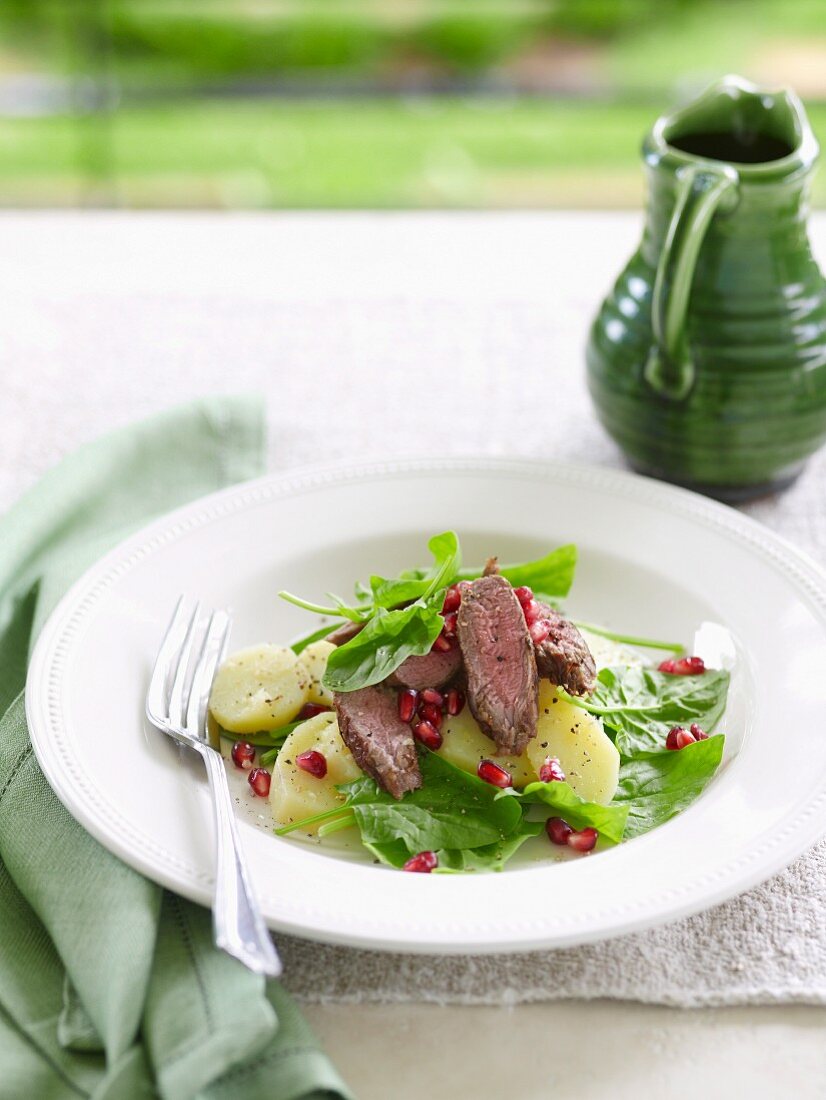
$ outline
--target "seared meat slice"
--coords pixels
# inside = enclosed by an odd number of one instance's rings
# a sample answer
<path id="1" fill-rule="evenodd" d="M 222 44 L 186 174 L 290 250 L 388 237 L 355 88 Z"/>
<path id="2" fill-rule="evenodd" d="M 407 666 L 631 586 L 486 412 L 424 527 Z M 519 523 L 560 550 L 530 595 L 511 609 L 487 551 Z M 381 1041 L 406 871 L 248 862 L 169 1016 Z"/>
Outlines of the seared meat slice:
<path id="1" fill-rule="evenodd" d="M 552 625 L 548 638 L 535 647 L 537 668 L 540 676 L 563 688 L 571 695 L 582 696 L 590 694 L 595 689 L 597 677 L 595 661 L 583 637 L 574 625 L 553 609 L 542 605 L 542 617 Z"/>
<path id="2" fill-rule="evenodd" d="M 398 686 L 420 690 L 430 687 L 437 688 L 444 686 L 456 677 L 462 666 L 462 655 L 460 650 L 455 647 L 446 651 L 432 651 L 424 655 L 408 657 L 390 677 L 390 682 Z"/>
<path id="3" fill-rule="evenodd" d="M 334 694 L 334 704 L 341 735 L 359 766 L 387 792 L 398 800 L 405 792 L 419 788 L 422 781 L 411 727 L 399 719 L 396 693 L 381 686 L 372 686 L 350 692 Z"/>
<path id="4" fill-rule="evenodd" d="M 473 581 L 464 589 L 458 615 L 458 636 L 467 674 L 467 698 L 472 712 L 483 731 L 494 740 L 500 752 L 519 755 L 536 732 L 538 677 L 534 648 L 521 607 L 509 582 L 501 576 L 492 574 Z"/>
<path id="5" fill-rule="evenodd" d="M 343 645 L 357 635 L 363 628 L 364 624 L 347 620 L 342 624 L 326 636 L 324 640 L 328 641 L 337 646 Z"/>

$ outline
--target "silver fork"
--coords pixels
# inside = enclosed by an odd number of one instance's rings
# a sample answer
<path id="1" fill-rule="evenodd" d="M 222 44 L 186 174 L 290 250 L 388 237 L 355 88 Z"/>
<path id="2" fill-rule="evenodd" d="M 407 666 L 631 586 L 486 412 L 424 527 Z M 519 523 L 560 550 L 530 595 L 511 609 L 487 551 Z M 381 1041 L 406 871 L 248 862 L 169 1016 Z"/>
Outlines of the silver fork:
<path id="1" fill-rule="evenodd" d="M 218 666 L 224 655 L 231 624 L 229 616 L 223 611 L 213 611 L 199 646 L 196 641 L 201 610 L 199 603 L 188 613 L 183 595 L 179 600 L 158 652 L 146 699 L 146 713 L 149 721 L 180 744 L 196 751 L 205 762 L 213 801 L 216 838 L 216 874 L 213 917 L 216 944 L 251 970 L 275 978 L 282 972 L 282 965 L 253 893 L 246 863 L 238 838 L 232 801 L 222 756 L 207 742 L 207 706 L 212 683 Z"/>

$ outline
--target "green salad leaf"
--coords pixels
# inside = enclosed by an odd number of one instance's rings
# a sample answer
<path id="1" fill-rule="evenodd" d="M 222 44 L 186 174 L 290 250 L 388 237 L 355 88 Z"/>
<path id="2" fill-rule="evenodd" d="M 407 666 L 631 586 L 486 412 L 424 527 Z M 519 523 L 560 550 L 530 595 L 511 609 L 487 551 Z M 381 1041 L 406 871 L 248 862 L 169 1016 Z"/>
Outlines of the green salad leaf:
<path id="1" fill-rule="evenodd" d="M 526 841 L 543 832 L 543 823 L 523 820 L 513 834 L 494 843 L 470 849 L 435 849 L 438 863 L 434 873 L 491 872 L 501 871 L 506 863 Z M 411 850 L 402 839 L 384 844 L 364 844 L 378 860 L 400 869 L 410 858 L 418 853 Z"/>
<path id="2" fill-rule="evenodd" d="M 323 679 L 324 685 L 334 691 L 346 692 L 376 684 L 384 680 L 410 656 L 421 655 L 429 652 L 443 625 L 443 620 L 439 612 L 440 604 L 428 606 L 417 602 L 405 608 L 393 610 L 379 609 L 356 636 L 330 653 Z"/>
<path id="3" fill-rule="evenodd" d="M 653 754 L 641 754 L 623 762 L 620 769 L 619 786 L 612 804 L 628 807 L 628 814 L 625 835 L 629 840 L 667 821 L 690 805 L 702 792 L 716 771 L 722 759 L 725 738 L 719 735 L 689 745 L 678 751 Z"/>
<path id="4" fill-rule="evenodd" d="M 577 547 L 573 544 L 568 544 L 554 550 L 542 558 L 532 562 L 523 563 L 503 564 L 499 565 L 499 571 L 514 587 L 525 586 L 531 587 L 536 595 L 558 598 L 567 596 L 573 583 L 577 560 Z M 475 579 L 482 575 L 481 569 L 466 569 L 459 572 L 457 579 Z"/>
<path id="5" fill-rule="evenodd" d="M 397 801 L 380 789 L 373 780 L 365 777 L 340 787 L 364 842 L 370 845 L 380 845 L 402 839 L 412 853 L 428 850 L 475 848 L 497 843 L 514 831 L 522 819 L 521 809 L 517 804 L 507 805 L 496 798 L 497 789 L 449 763 L 434 753 L 425 753 L 421 755 L 422 787 L 407 794 Z"/>
<path id="6" fill-rule="evenodd" d="M 502 792 L 502 797 L 517 797 L 525 803 L 549 806 L 554 812 L 553 816 L 560 816 L 575 829 L 593 827 L 599 832 L 600 837 L 613 843 L 619 843 L 623 837 L 628 811 L 627 806 L 611 804 L 607 805 L 585 801 L 565 781 L 539 782 L 529 783 L 522 791 Z"/>
<path id="7" fill-rule="evenodd" d="M 282 745 L 288 735 L 303 722 L 303 719 L 299 721 L 294 721 L 283 726 L 269 730 L 264 730 L 251 734 L 241 734 L 229 731 L 219 727 L 220 737 L 234 742 L 244 741 L 257 748 L 271 749 Z"/>
<path id="8" fill-rule="evenodd" d="M 470 849 L 442 849 L 437 851 L 438 863 L 435 873 L 452 873 L 473 871 L 496 872 L 501 871 L 506 863 L 525 842 L 543 831 L 543 823 L 539 821 L 528 821 L 523 819 L 514 833 L 493 844 Z"/>
<path id="9" fill-rule="evenodd" d="M 604 669 L 599 672 L 596 690 L 587 698 L 566 697 L 571 702 L 595 715 L 599 715 L 615 734 L 617 747 L 623 757 L 630 757 L 639 753 L 666 752 L 665 741 L 669 729 L 676 725 L 689 725 L 696 721 L 710 733 L 725 709 L 730 676 L 725 670 L 707 670 L 702 675 L 682 676 L 663 673 L 644 667 L 618 667 Z"/>
<path id="10" fill-rule="evenodd" d="M 337 629 L 340 624 L 332 622 L 302 636 L 289 646 L 295 654 L 299 655 L 310 645 L 317 641 L 322 640 L 328 636 L 333 630 Z"/>
<path id="11" fill-rule="evenodd" d="M 427 545 L 434 559 L 433 566 L 419 575 L 388 579 L 375 575 L 370 578 L 370 590 L 375 608 L 392 608 L 416 600 L 427 600 L 432 594 L 445 588 L 455 577 L 461 567 L 461 550 L 456 532 L 448 531 L 432 537 Z"/>

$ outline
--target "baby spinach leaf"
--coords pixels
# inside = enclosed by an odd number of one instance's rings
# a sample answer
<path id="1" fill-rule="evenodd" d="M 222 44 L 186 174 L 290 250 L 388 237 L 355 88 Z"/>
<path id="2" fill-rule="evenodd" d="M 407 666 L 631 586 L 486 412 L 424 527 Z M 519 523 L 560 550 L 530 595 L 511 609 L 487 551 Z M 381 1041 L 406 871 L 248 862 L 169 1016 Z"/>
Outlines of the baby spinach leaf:
<path id="1" fill-rule="evenodd" d="M 421 758 L 423 786 L 397 801 L 383 791 L 370 779 L 360 779 L 339 788 L 346 798 L 364 842 L 372 847 L 402 840 L 412 854 L 425 850 L 477 848 L 497 843 L 515 831 L 522 818 L 521 807 L 514 801 L 509 804 L 496 799 L 496 788 L 455 767 L 433 753 L 424 753 Z"/>
<path id="2" fill-rule="evenodd" d="M 385 844 L 372 844 L 362 841 L 364 847 L 374 855 L 378 861 L 400 869 L 415 853 L 411 853 L 403 840 L 396 840 Z"/>
<path id="3" fill-rule="evenodd" d="M 354 594 L 358 602 L 361 603 L 372 600 L 372 592 L 370 587 L 366 585 L 361 581 L 357 580 L 354 585 Z"/>
<path id="4" fill-rule="evenodd" d="M 586 699 L 569 698 L 571 702 L 602 718 L 616 734 L 616 745 L 622 756 L 629 757 L 639 753 L 666 752 L 665 741 L 669 729 L 676 725 L 689 725 L 696 721 L 708 731 L 712 730 L 725 709 L 730 674 L 722 670 L 707 670 L 704 674 L 693 676 L 672 675 L 641 667 L 604 668 L 599 674 L 596 690 Z"/>
<path id="5" fill-rule="evenodd" d="M 523 820 L 516 831 L 509 836 L 493 844 L 470 849 L 443 849 L 436 852 L 438 859 L 437 873 L 450 873 L 476 871 L 497 872 L 502 870 L 505 864 L 527 840 L 541 833 L 543 829 L 543 823 Z"/>
<path id="6" fill-rule="evenodd" d="M 253 734 L 241 734 L 225 730 L 219 726 L 220 737 L 234 742 L 239 741 L 244 741 L 257 748 L 271 749 L 282 745 L 288 735 L 305 720 L 300 720 L 289 723 L 281 727 L 260 731 Z"/>
<path id="7" fill-rule="evenodd" d="M 289 646 L 296 655 L 300 655 L 310 644 L 323 639 L 335 629 L 337 629 L 341 624 L 335 623 L 331 623 L 302 636 Z"/>
<path id="8" fill-rule="evenodd" d="M 447 874 L 476 871 L 481 872 L 497 872 L 502 870 L 505 864 L 526 841 L 542 832 L 543 823 L 523 821 L 513 834 L 492 844 L 469 849 L 439 849 L 435 851 L 438 862 L 435 872 Z M 400 869 L 410 858 L 418 853 L 411 851 L 403 840 L 398 840 L 383 844 L 364 844 L 381 862 Z"/>
<path id="9" fill-rule="evenodd" d="M 324 685 L 334 691 L 351 691 L 383 681 L 410 656 L 429 652 L 444 623 L 437 607 L 424 606 L 418 602 L 405 608 L 394 610 L 379 609 L 356 636 L 330 653 L 323 679 Z"/>
<path id="10" fill-rule="evenodd" d="M 532 588 L 535 592 L 551 598 L 567 596 L 572 586 L 577 559 L 577 549 L 575 545 L 567 544 L 554 550 L 542 558 L 532 562 L 500 565 L 499 571 L 515 587 L 526 585 Z M 474 579 L 482 575 L 479 569 L 464 569 L 458 575 L 460 579 Z"/>
<path id="11" fill-rule="evenodd" d="M 716 771 L 722 758 L 725 738 L 719 735 L 689 745 L 680 750 L 654 754 L 640 755 L 624 762 L 620 767 L 619 784 L 612 805 L 627 806 L 628 815 L 625 833 L 627 838 L 635 837 L 665 822 L 686 808 L 700 795 Z"/>
<path id="12" fill-rule="evenodd" d="M 594 827 L 604 839 L 616 844 L 622 839 L 629 810 L 625 805 L 605 805 L 585 801 L 565 781 L 531 782 L 521 792 L 516 792 L 515 796 L 525 803 L 549 806 L 554 812 L 553 816 L 559 816 L 576 829 Z M 505 797 L 515 797 L 506 793 Z"/>
<path id="13" fill-rule="evenodd" d="M 428 543 L 428 547 L 434 558 L 434 564 L 428 578 L 430 582 L 428 595 L 452 582 L 461 570 L 462 558 L 458 537 L 454 531 L 446 531 L 431 538 Z"/>
<path id="14" fill-rule="evenodd" d="M 414 600 L 425 599 L 451 582 L 461 567 L 461 552 L 458 537 L 452 530 L 431 537 L 427 545 L 434 558 L 433 566 L 428 571 L 412 571 L 415 575 L 403 575 L 395 579 L 387 579 L 375 575 L 370 578 L 370 588 L 374 604 L 378 607 L 392 608 Z"/>
<path id="15" fill-rule="evenodd" d="M 428 581 L 424 579 L 409 580 L 399 579 L 387 579 L 373 574 L 370 579 L 371 592 L 375 606 L 388 609 L 420 599 L 427 589 Z"/>

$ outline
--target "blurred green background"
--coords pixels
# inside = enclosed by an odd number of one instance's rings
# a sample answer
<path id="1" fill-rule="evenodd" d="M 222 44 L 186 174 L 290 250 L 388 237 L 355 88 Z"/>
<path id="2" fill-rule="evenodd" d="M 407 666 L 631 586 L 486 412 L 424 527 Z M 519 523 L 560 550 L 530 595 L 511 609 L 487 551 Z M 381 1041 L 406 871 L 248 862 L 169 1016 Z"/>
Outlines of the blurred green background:
<path id="1" fill-rule="evenodd" d="M 0 0 L 0 205 L 231 208 L 418 208 L 619 207 L 640 205 L 643 182 L 638 160 L 640 140 L 658 113 L 729 71 L 765 84 L 792 84 L 805 99 L 820 140 L 826 139 L 826 3 L 822 0 L 26 0 Z M 826 205 L 826 173 L 815 183 L 815 203 Z"/>

